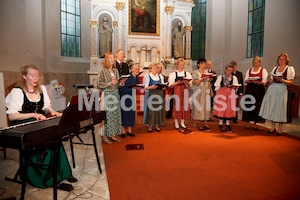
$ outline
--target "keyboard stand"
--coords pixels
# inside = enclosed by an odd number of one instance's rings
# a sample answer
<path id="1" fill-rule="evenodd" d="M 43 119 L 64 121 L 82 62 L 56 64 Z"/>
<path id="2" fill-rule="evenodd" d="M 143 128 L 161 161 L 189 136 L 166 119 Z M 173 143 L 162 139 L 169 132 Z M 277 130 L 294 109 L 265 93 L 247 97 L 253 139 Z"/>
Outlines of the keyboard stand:
<path id="1" fill-rule="evenodd" d="M 76 166 L 75 164 L 74 149 L 73 144 L 89 145 L 93 145 L 94 147 L 95 154 L 97 162 L 98 168 L 101 175 L 102 173 L 102 171 L 99 157 L 97 148 L 95 136 L 95 132 L 94 125 L 91 125 L 87 127 L 81 132 L 86 132 L 90 130 L 92 130 L 91 131 L 93 142 L 92 144 L 88 143 L 84 143 L 79 136 L 80 133 L 77 132 L 73 134 L 69 133 L 70 145 L 72 161 L 73 168 L 77 167 Z M 79 142 L 73 142 L 73 137 L 75 136 L 81 141 Z"/>

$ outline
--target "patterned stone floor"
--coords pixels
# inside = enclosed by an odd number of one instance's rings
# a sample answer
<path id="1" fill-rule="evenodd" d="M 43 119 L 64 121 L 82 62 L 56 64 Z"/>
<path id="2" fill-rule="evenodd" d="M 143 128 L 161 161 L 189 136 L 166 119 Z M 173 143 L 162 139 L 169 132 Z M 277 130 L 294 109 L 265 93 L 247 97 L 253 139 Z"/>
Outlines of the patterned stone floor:
<path id="1" fill-rule="evenodd" d="M 72 192 L 58 191 L 58 199 L 63 199 L 70 200 L 79 197 L 83 199 L 100 200 L 109 200 L 110 196 L 106 173 L 102 147 L 99 134 L 96 135 L 97 146 L 103 173 L 101 175 L 98 170 L 93 147 L 85 145 L 75 145 L 75 151 L 76 167 L 73 171 L 73 175 L 78 178 L 78 182 L 73 185 L 75 189 Z M 4 177 L 13 177 L 18 167 L 19 154 L 17 150 L 7 149 L 7 158 L 3 159 L 2 151 L 0 154 L 0 199 L 15 197 L 20 198 L 21 186 L 22 185 L 4 180 Z M 27 184 L 26 196 L 25 200 L 42 200 L 53 199 L 52 188 L 44 189 L 35 188 Z M 300 118 L 294 118 L 292 124 L 284 124 L 283 128 L 285 133 L 294 137 L 300 137 Z M 87 133 L 80 136 L 84 142 L 89 143 L 92 141 L 91 134 Z M 70 151 L 69 142 L 64 142 L 64 145 L 69 159 L 70 157 Z M 259 125 L 269 128 L 271 127 L 270 121 Z M 142 123 L 141 117 L 138 117 L 136 123 Z"/>

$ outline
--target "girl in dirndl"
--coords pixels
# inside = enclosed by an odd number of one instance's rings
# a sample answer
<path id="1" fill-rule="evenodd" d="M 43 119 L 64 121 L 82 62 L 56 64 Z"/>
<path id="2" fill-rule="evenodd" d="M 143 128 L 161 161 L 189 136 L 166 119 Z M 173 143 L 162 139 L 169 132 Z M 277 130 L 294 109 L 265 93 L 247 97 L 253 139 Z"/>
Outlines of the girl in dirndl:
<path id="1" fill-rule="evenodd" d="M 189 92 L 188 88 L 191 86 L 192 82 L 192 77 L 190 73 L 185 71 L 184 72 L 185 61 L 183 58 L 179 58 L 177 62 L 177 69 L 176 71 L 171 73 L 169 77 L 169 86 L 174 88 L 174 94 L 175 98 L 172 100 L 174 100 L 172 112 L 172 118 L 174 119 L 175 125 L 175 129 L 177 130 L 179 129 L 179 125 L 178 120 L 181 120 L 180 124 L 181 128 L 186 129 L 184 122 L 186 119 L 190 119 L 189 97 Z M 191 79 L 190 81 L 186 79 Z"/>
<path id="2" fill-rule="evenodd" d="M 271 77 L 270 84 L 265 95 L 259 112 L 259 116 L 272 122 L 272 126 L 268 133 L 276 133 L 275 123 L 279 123 L 277 135 L 282 135 L 283 130 L 282 129 L 283 123 L 289 122 L 289 120 L 291 117 L 291 97 L 289 97 L 288 86 L 292 84 L 295 76 L 295 71 L 292 66 L 288 66 L 289 62 L 289 56 L 285 53 L 283 53 L 278 56 L 277 62 L 278 66 L 274 67 L 271 73 Z"/>
<path id="3" fill-rule="evenodd" d="M 192 112 L 192 117 L 194 121 L 194 126 L 196 126 L 196 120 L 200 120 L 200 121 L 204 122 L 204 126 L 199 128 L 197 128 L 201 131 L 210 131 L 209 125 L 207 123 L 211 116 L 211 101 L 210 103 L 211 98 L 208 98 L 207 97 L 208 94 L 211 97 L 214 95 L 210 84 L 210 79 L 208 76 L 204 76 L 206 73 L 206 59 L 202 58 L 199 58 L 197 62 L 198 70 L 194 70 L 193 75 L 192 73 L 193 81 L 193 86 L 192 86 L 194 94 L 196 95 L 193 103 Z"/>
<path id="4" fill-rule="evenodd" d="M 264 123 L 264 119 L 258 115 L 264 95 L 265 95 L 265 89 L 264 85 L 267 81 L 268 73 L 264 68 L 260 67 L 261 61 L 260 57 L 256 56 L 253 60 L 253 68 L 247 70 L 245 77 L 246 88 L 245 95 L 250 95 L 255 98 L 255 106 L 253 110 L 249 111 L 248 111 L 244 109 L 243 111 L 243 115 L 242 120 L 248 122 L 246 127 L 244 128 L 249 129 L 250 127 L 250 121 L 254 121 L 253 130 L 257 130 L 257 126 L 256 124 L 257 122 Z M 253 107 L 253 105 L 251 104 L 245 104 L 244 107 L 249 108 Z"/>
<path id="5" fill-rule="evenodd" d="M 36 66 L 34 65 L 27 65 L 21 68 L 19 87 L 13 88 L 6 98 L 5 101 L 6 107 L 8 108 L 6 112 L 10 121 L 10 125 L 15 125 L 37 120 L 46 120 L 46 112 L 53 116 L 61 117 L 63 115 L 57 112 L 52 109 L 46 87 L 42 83 L 43 72 Z M 36 187 L 43 188 L 53 187 L 53 170 L 48 167 L 53 165 L 54 153 L 55 149 L 53 143 L 44 144 L 44 146 L 38 147 L 33 151 L 31 153 L 28 159 L 29 165 L 26 173 L 28 183 Z M 62 143 L 60 142 L 58 150 L 57 177 L 57 182 L 67 180 L 70 182 L 75 182 L 78 180 L 72 176 L 72 171 L 70 166 Z M 26 161 L 23 156 L 21 156 L 22 163 Z M 58 184 L 58 189 L 60 189 L 60 184 Z M 39 137 L 43 137 L 42 133 Z"/>
<path id="6" fill-rule="evenodd" d="M 226 124 L 226 128 L 231 131 L 230 121 L 236 117 L 236 86 L 232 86 L 234 85 L 238 85 L 238 81 L 237 77 L 232 74 L 233 70 L 233 66 L 228 64 L 225 68 L 225 74 L 221 75 L 219 75 L 215 83 L 215 90 L 217 91 L 214 100 L 215 102 L 214 109 L 213 113 L 214 117 L 219 118 L 219 128 L 221 129 L 223 126 L 223 120 L 225 120 Z"/>
<path id="7" fill-rule="evenodd" d="M 164 79 L 162 75 L 157 73 L 157 65 L 155 64 L 150 64 L 149 69 L 149 74 L 144 77 L 143 82 L 144 86 L 146 90 L 145 98 L 144 113 L 144 118 L 143 123 L 148 126 L 148 133 L 153 132 L 153 131 L 152 127 L 155 126 L 155 130 L 160 133 L 160 125 L 164 125 L 165 121 L 164 97 L 164 92 L 162 91 L 166 88 L 158 89 L 158 86 L 155 84 L 164 84 Z M 153 99 L 151 101 L 156 102 L 150 105 L 149 99 Z"/>

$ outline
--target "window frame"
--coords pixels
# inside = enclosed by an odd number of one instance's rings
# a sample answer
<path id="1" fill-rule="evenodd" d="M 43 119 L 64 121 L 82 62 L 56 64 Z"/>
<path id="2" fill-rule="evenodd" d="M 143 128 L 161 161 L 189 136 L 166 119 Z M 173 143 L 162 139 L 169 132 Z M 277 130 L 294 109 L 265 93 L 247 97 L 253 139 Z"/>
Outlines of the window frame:
<path id="1" fill-rule="evenodd" d="M 78 58 L 82 57 L 82 53 L 81 48 L 82 50 L 81 39 L 81 0 L 60 0 L 60 36 L 61 52 L 61 56 L 66 57 L 71 57 Z M 68 14 L 74 16 L 74 21 L 71 21 L 75 24 L 74 33 L 75 34 L 69 34 L 68 31 Z M 69 37 L 71 36 L 74 41 L 75 47 L 75 49 L 71 49 L 68 46 L 68 37 Z M 68 2 L 70 2 L 71 1 L 75 2 L 74 3 L 74 12 L 70 12 L 67 10 Z M 65 20 L 64 18 L 65 24 L 65 32 L 64 34 L 62 30 L 63 28 L 62 20 L 63 22 L 62 16 L 64 12 L 65 16 Z M 65 6 L 65 10 L 62 9 L 62 8 L 63 2 Z M 78 8 L 79 13 L 75 13 Z M 77 24 L 76 26 L 77 22 L 79 25 L 79 30 L 78 29 Z M 65 43 L 64 45 L 67 47 L 63 48 L 63 43 Z M 79 39 L 79 42 L 76 42 L 77 39 Z M 79 34 L 78 36 L 77 31 L 79 31 Z M 63 37 L 65 37 L 65 40 L 63 40 Z M 71 50 L 74 52 L 70 53 Z M 78 18 L 80 19 L 78 21 L 77 17 Z M 78 5 L 77 7 L 77 3 L 78 1 Z M 79 45 L 79 47 L 75 46 Z"/>
<path id="2" fill-rule="evenodd" d="M 264 43 L 264 35 L 265 15 L 265 0 L 252 0 L 248 0 L 248 11 L 247 30 L 247 41 L 246 58 L 252 58 L 256 56 L 263 57 Z M 255 11 L 259 11 L 260 13 L 260 20 L 259 24 L 256 24 L 253 16 Z M 255 36 L 259 36 L 260 37 L 259 42 L 259 47 L 255 49 L 253 47 L 255 42 L 254 38 Z M 260 30 L 256 32 L 253 30 L 255 26 L 261 26 Z M 252 16 L 251 19 L 251 33 L 248 32 L 250 32 L 250 28 L 249 24 L 250 20 L 250 15 Z M 257 2 L 259 1 L 261 2 L 261 6 L 256 6 L 254 5 L 259 3 Z M 251 2 L 252 4 L 252 8 L 250 8 Z M 249 41 L 250 37 L 251 39 L 250 43 Z"/>

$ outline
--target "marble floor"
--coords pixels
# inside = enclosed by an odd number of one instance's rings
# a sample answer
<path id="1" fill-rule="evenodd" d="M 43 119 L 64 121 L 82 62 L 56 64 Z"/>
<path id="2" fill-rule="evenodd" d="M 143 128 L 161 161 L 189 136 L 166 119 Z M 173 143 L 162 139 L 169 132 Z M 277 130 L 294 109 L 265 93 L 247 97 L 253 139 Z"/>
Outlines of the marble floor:
<path id="1" fill-rule="evenodd" d="M 74 190 L 69 192 L 58 190 L 58 199 L 71 200 L 78 198 L 79 199 L 102 200 L 109 200 L 110 197 L 103 154 L 100 135 L 97 135 L 96 138 L 100 161 L 102 170 L 102 174 L 99 173 L 93 146 L 75 144 L 74 146 L 75 162 L 76 166 L 73 170 L 73 176 L 78 179 L 78 183 L 72 183 Z M 19 158 L 18 150 L 7 149 L 7 158 L 3 160 L 2 152 L 0 152 L 0 199 L 4 199 L 12 197 L 16 197 L 19 199 L 21 192 L 21 185 L 19 184 L 4 180 L 5 177 L 13 177 L 18 168 Z M 42 189 L 33 187 L 27 184 L 25 198 L 27 200 L 48 200 L 53 199 L 53 192 L 52 188 Z M 85 143 L 92 143 L 92 138 L 90 132 L 86 134 L 81 134 L 80 137 Z M 71 158 L 71 154 L 69 142 L 63 142 L 68 158 Z M 73 142 L 80 142 L 76 137 Z"/>
<path id="2" fill-rule="evenodd" d="M 73 175 L 78 179 L 78 183 L 73 183 L 74 190 L 71 192 L 67 192 L 58 190 L 58 199 L 71 200 L 78 198 L 79 199 L 102 200 L 106 200 L 110 199 L 109 188 L 106 174 L 105 165 L 102 147 L 100 140 L 101 140 L 100 136 L 96 134 L 96 138 L 98 149 L 102 170 L 102 174 L 99 173 L 95 156 L 94 149 L 92 146 L 82 145 L 74 145 L 75 152 L 76 166 L 73 170 Z M 2 151 L 0 154 L 0 199 L 4 199 L 12 197 L 20 198 L 21 185 L 13 182 L 5 181 L 3 177 L 13 177 L 18 167 L 18 157 L 19 155 L 17 150 L 7 149 L 7 158 L 3 159 Z M 53 199 L 52 188 L 44 189 L 35 188 L 27 184 L 25 200 L 42 200 Z M 283 129 L 287 136 L 297 137 L 300 138 L 300 118 L 294 118 L 292 124 L 284 124 Z M 81 134 L 80 137 L 86 143 L 91 143 L 92 141 L 91 135 L 89 132 L 86 134 Z M 69 159 L 71 156 L 69 142 L 63 142 Z M 258 125 L 270 128 L 270 122 L 266 122 L 267 123 Z M 141 121 L 137 119 L 137 123 L 141 123 Z"/>

